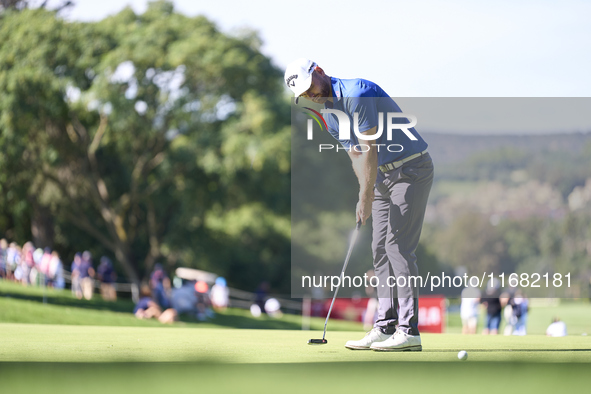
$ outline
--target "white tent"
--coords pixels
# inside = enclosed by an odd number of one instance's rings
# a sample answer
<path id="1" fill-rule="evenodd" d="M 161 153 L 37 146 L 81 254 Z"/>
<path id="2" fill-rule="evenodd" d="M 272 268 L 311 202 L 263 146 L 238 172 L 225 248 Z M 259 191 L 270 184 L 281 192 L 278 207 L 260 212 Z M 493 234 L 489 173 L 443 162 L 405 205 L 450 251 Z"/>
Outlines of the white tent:
<path id="1" fill-rule="evenodd" d="M 213 273 L 201 270 L 182 267 L 176 268 L 175 275 L 178 277 L 187 280 L 203 281 L 209 284 L 214 283 L 218 275 Z"/>

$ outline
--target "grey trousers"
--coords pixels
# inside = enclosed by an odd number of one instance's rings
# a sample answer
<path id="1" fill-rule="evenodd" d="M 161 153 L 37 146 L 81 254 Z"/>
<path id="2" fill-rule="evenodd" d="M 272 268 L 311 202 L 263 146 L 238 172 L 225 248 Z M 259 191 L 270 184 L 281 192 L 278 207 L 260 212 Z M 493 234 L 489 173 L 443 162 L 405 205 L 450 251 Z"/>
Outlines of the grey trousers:
<path id="1" fill-rule="evenodd" d="M 418 326 L 418 288 L 413 280 L 409 280 L 409 276 L 419 276 L 415 252 L 419 241 L 428 198 L 433 180 L 433 164 L 429 155 L 425 154 L 404 164 L 399 168 L 385 173 L 386 179 L 375 187 L 375 199 L 372 206 L 373 236 L 372 244 L 374 271 L 379 280 L 377 291 L 379 303 L 377 320 L 374 326 L 389 334 L 398 329 L 412 335 L 419 335 Z M 404 285 L 389 286 L 395 282 Z"/>

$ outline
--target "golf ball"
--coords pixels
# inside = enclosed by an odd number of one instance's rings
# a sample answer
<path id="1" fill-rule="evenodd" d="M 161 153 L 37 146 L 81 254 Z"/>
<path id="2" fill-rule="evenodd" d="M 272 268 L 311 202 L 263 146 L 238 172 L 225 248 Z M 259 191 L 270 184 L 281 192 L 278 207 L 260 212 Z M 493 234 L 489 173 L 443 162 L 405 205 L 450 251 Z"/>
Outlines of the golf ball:
<path id="1" fill-rule="evenodd" d="M 458 353 L 458 359 L 462 360 L 466 360 L 468 357 L 468 353 L 465 351 L 463 350 Z"/>

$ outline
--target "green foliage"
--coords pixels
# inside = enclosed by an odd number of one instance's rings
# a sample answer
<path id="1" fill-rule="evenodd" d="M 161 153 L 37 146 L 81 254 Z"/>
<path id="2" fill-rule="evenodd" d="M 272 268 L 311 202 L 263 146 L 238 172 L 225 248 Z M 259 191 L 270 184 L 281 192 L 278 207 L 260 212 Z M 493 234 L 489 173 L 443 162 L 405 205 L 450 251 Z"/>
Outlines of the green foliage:
<path id="1" fill-rule="evenodd" d="M 533 136 L 529 142 L 533 147 L 528 147 L 527 137 L 521 137 L 521 145 L 511 146 L 509 142 L 504 146 L 475 153 L 460 162 L 455 162 L 437 166 L 437 176 L 439 181 L 462 183 L 471 182 L 499 181 L 507 185 L 515 184 L 515 175 L 523 171 L 527 179 L 534 179 L 548 184 L 559 191 L 565 199 L 572 191 L 574 187 L 583 185 L 589 176 L 589 168 L 591 168 L 591 141 L 584 146 L 570 146 L 562 147 L 555 141 L 549 141 L 547 145 L 542 148 L 535 148 L 541 143 L 535 139 L 540 136 Z M 434 147 L 435 151 L 443 147 Z"/>
<path id="2" fill-rule="evenodd" d="M 532 217 L 521 221 L 507 220 L 502 221 L 499 226 L 499 231 L 502 233 L 504 241 L 508 245 L 507 249 L 508 253 L 514 261 L 519 262 L 529 259 L 533 256 L 540 256 L 544 243 L 540 244 L 539 239 L 539 232 L 548 224 L 543 218 Z"/>
<path id="3" fill-rule="evenodd" d="M 527 164 L 529 158 L 526 152 L 514 147 L 503 147 L 488 151 L 480 152 L 469 157 L 458 165 L 458 163 L 449 164 L 438 167 L 438 177 L 443 180 L 460 181 L 471 181 L 498 180 L 508 182 L 512 172 L 518 169 L 524 168 Z"/>
<path id="4" fill-rule="evenodd" d="M 181 265 L 205 268 L 229 277 L 233 286 L 256 287 L 255 277 L 232 273 L 237 264 L 259 273 L 270 267 L 270 261 L 283 268 L 289 263 L 289 146 L 288 107 L 281 84 L 281 73 L 258 49 L 259 43 L 251 33 L 243 38 L 225 35 L 204 17 L 191 18 L 175 12 L 170 2 L 151 2 L 145 14 L 137 15 L 129 8 L 98 23 L 69 23 L 42 9 L 6 14 L 0 27 L 0 90 L 0 145 L 7 147 L 0 155 L 0 188 L 11 191 L 0 200 L 2 231 L 21 243 L 27 240 L 27 216 L 34 225 L 41 225 L 45 209 L 51 213 L 48 226 L 55 227 L 55 239 L 35 239 L 40 247 L 54 242 L 67 261 L 75 251 L 88 247 L 97 254 L 113 254 L 130 281 L 136 281 L 148 274 L 156 260 L 165 260 L 170 268 Z M 271 273 L 275 288 L 286 291 L 287 279 Z"/>
<path id="5" fill-rule="evenodd" d="M 530 276 L 534 273 L 554 273 L 571 274 L 571 287 L 560 294 L 569 297 L 587 297 L 589 278 L 591 272 L 590 245 L 589 240 L 591 236 L 591 217 L 589 212 L 581 212 L 558 219 L 531 217 L 520 219 L 505 218 L 495 226 L 483 215 L 473 212 L 460 215 L 447 226 L 440 225 L 436 226 L 427 224 L 421 241 L 434 256 L 438 264 L 444 268 L 448 266 L 466 270 L 469 275 L 482 275 L 483 272 L 510 273 L 526 273 Z M 544 290 L 544 296 L 551 296 L 551 290 Z"/>
<path id="6" fill-rule="evenodd" d="M 561 192 L 565 198 L 571 193 L 576 186 L 580 186 L 585 184 L 585 180 L 589 177 L 589 168 L 591 168 L 591 157 L 590 150 L 588 149 L 582 153 L 572 155 L 567 152 L 562 152 L 558 154 L 555 152 L 543 152 L 529 159 L 525 168 L 530 178 L 539 180 L 552 186 Z M 591 142 L 587 145 L 591 146 Z"/>
<path id="7" fill-rule="evenodd" d="M 468 275 L 480 275 L 484 272 L 490 273 L 513 272 L 514 264 L 507 251 L 507 245 L 503 240 L 502 234 L 485 217 L 473 212 L 466 212 L 453 222 L 446 231 L 437 232 L 434 238 L 435 247 L 441 260 L 452 267 L 460 268 L 467 271 Z"/>
<path id="8" fill-rule="evenodd" d="M 312 270 L 321 263 L 340 268 L 357 198 L 356 181 L 346 153 L 323 156 L 297 145 L 291 146 L 288 102 L 283 94 L 282 74 L 260 51 L 260 38 L 250 30 L 235 36 L 224 35 L 206 17 L 188 17 L 176 12 L 171 2 L 151 2 L 145 14 L 137 15 L 130 7 L 97 23 L 71 23 L 44 9 L 2 12 L 0 28 L 0 234 L 21 243 L 33 238 L 37 246 L 54 246 L 67 264 L 75 251 L 90 249 L 95 256 L 108 255 L 118 262 L 117 271 L 136 283 L 147 276 L 156 261 L 166 262 L 166 267 L 187 266 L 209 270 L 225 276 L 233 286 L 254 289 L 262 279 L 270 282 L 276 291 L 288 293 L 292 213 L 294 221 L 294 262 Z M 486 216 L 461 210 L 451 213 L 451 224 L 427 226 L 417 253 L 421 273 L 464 267 L 477 270 L 566 269 L 589 276 L 589 216 L 548 219 L 504 219 L 495 227 Z M 488 148 L 503 145 L 485 138 L 485 149 L 462 162 L 442 166 L 435 159 L 436 177 L 430 203 L 463 193 L 491 180 L 509 187 L 529 179 L 547 183 L 566 197 L 575 186 L 584 184 L 591 166 L 591 144 L 575 151 L 570 143 L 557 149 L 544 141 L 510 137 L 511 147 Z M 362 273 L 370 267 L 369 234 L 365 230 L 353 256 L 352 274 Z M 318 133 L 314 143 L 335 143 L 327 133 Z M 297 172 L 290 183 L 292 161 Z M 344 184 L 353 186 L 335 196 Z"/>

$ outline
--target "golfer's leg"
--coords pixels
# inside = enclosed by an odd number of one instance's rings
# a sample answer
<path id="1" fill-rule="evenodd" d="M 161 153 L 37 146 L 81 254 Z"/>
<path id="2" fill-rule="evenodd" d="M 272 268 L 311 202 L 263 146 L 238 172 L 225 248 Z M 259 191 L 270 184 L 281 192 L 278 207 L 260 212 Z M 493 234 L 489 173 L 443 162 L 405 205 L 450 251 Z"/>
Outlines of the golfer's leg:
<path id="1" fill-rule="evenodd" d="M 379 282 L 377 289 L 378 299 L 378 304 L 377 319 L 374 326 L 380 328 L 384 333 L 392 334 L 395 330 L 398 318 L 397 313 L 397 305 L 395 295 L 395 288 L 388 287 L 387 283 L 388 277 L 393 275 L 386 251 L 385 245 L 389 224 L 390 200 L 387 198 L 381 198 L 376 192 L 376 198 L 373 203 L 372 208 L 372 216 L 373 232 L 372 245 L 374 270 Z"/>
<path id="2" fill-rule="evenodd" d="M 418 288 L 417 284 L 418 272 L 415 252 L 419 241 L 428 198 L 433 179 L 433 168 L 431 160 L 427 158 L 418 162 L 417 164 L 399 169 L 399 180 L 389 186 L 391 204 L 389 226 L 385 247 L 387 255 L 397 280 L 399 330 L 411 335 L 418 335 Z"/>

